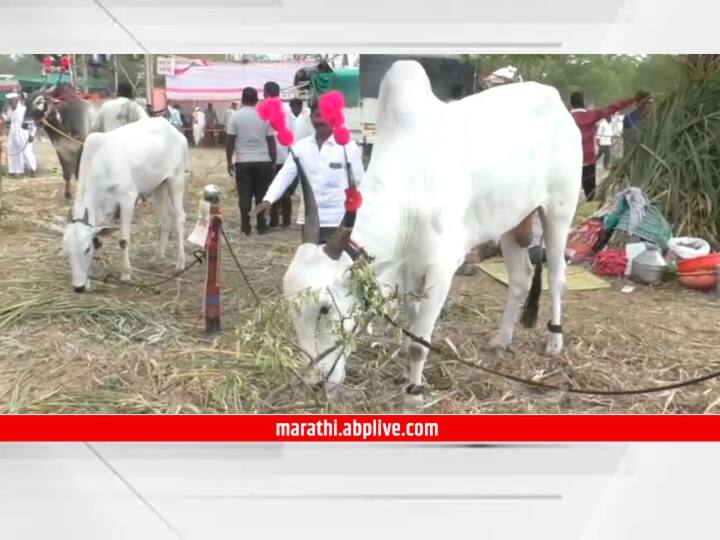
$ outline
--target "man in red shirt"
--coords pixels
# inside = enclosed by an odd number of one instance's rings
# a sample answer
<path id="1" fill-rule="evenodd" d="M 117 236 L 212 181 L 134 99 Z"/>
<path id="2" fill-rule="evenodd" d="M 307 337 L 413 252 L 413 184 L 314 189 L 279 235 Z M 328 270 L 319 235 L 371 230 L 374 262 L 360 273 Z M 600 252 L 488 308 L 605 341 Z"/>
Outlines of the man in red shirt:
<path id="1" fill-rule="evenodd" d="M 573 92 L 570 97 L 571 113 L 582 134 L 583 158 L 582 185 L 587 201 L 593 200 L 596 184 L 596 170 L 597 152 L 595 144 L 595 138 L 597 130 L 597 125 L 600 120 L 609 118 L 614 114 L 632 105 L 636 102 L 635 98 L 626 99 L 612 104 L 603 109 L 593 109 L 589 110 L 585 108 L 584 95 L 580 92 Z"/>

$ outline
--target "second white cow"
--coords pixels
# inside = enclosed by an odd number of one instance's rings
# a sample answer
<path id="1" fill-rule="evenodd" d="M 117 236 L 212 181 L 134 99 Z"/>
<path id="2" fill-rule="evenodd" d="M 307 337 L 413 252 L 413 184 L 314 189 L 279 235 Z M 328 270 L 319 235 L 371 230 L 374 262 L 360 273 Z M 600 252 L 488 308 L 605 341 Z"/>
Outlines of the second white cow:
<path id="1" fill-rule="evenodd" d="M 346 226 L 323 248 L 309 235 L 298 249 L 284 279 L 284 291 L 290 298 L 309 289 L 317 294 L 291 314 L 301 348 L 313 359 L 332 349 L 338 340 L 333 321 L 343 320 L 349 330 L 354 324 L 347 317 L 355 303 L 364 301 L 354 295 L 347 277 L 353 259 L 345 253 L 349 237 L 375 258 L 374 268 L 381 284 L 402 293 L 423 292 L 419 301 L 407 303 L 408 329 L 429 342 L 456 270 L 469 250 L 485 241 L 499 239 L 509 275 L 508 297 L 495 344 L 508 348 L 524 300 L 532 293 L 525 312 L 527 325 L 535 321 L 540 291 L 541 266 L 534 272 L 526 250 L 532 239 L 531 216 L 539 211 L 544 231 L 552 306 L 547 349 L 552 354 L 562 350 L 561 300 L 565 279 L 564 248 L 580 192 L 582 157 L 580 132 L 555 88 L 533 83 L 520 83 L 494 88 L 448 105 L 435 98 L 426 74 L 418 62 L 395 62 L 382 81 L 378 104 L 377 140 L 362 187 L 364 202 L 356 217 L 346 215 Z M 418 396 L 423 368 L 428 349 L 414 341 L 409 348 L 409 394 Z M 345 354 L 328 354 L 315 364 L 317 375 L 331 383 L 343 381 Z M 311 223 L 316 207 L 306 201 L 306 223 Z"/>
<path id="2" fill-rule="evenodd" d="M 65 230 L 63 245 L 71 267 L 73 287 L 77 293 L 88 289 L 90 268 L 95 250 L 101 246 L 98 236 L 107 230 L 118 209 L 120 217 L 120 246 L 123 252 L 121 280 L 131 280 L 131 267 L 129 255 L 130 233 L 137 199 L 151 197 L 160 219 L 161 227 L 158 257 L 163 258 L 166 250 L 173 217 L 178 241 L 177 269 L 185 266 L 184 235 L 184 209 L 185 173 L 188 161 L 188 147 L 186 139 L 163 118 L 151 118 L 132 123 L 107 133 L 91 133 L 85 141 L 79 171 L 79 183 L 70 221 Z"/>

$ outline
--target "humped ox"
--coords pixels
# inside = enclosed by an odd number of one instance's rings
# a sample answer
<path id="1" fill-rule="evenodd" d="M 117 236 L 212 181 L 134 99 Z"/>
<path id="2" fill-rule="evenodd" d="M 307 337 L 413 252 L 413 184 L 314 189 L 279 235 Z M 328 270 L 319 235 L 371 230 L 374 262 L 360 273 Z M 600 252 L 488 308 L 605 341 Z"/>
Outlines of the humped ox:
<path id="1" fill-rule="evenodd" d="M 72 86 L 64 83 L 50 88 L 43 88 L 29 95 L 26 101 L 27 107 L 25 115 L 25 122 L 32 121 L 43 126 L 55 149 L 59 159 L 65 184 L 65 197 L 70 199 L 71 195 L 70 183 L 72 176 L 79 178 L 78 169 L 83 149 L 82 145 L 90 131 L 96 117 L 97 112 L 93 106 L 79 97 Z"/>
<path id="2" fill-rule="evenodd" d="M 130 232 L 137 198 L 151 197 L 162 226 L 157 255 L 162 260 L 166 251 L 173 216 L 178 240 L 177 269 L 185 266 L 184 235 L 184 209 L 185 175 L 188 159 L 187 140 L 163 118 L 152 118 L 138 121 L 106 133 L 92 133 L 87 137 L 81 160 L 79 183 L 70 221 L 65 230 L 63 245 L 71 267 L 73 288 L 80 293 L 90 286 L 89 273 L 94 252 L 102 246 L 98 236 L 110 230 L 109 225 L 118 208 L 120 217 L 120 245 L 123 255 L 121 279 L 131 280 L 129 252 Z"/>
<path id="3" fill-rule="evenodd" d="M 558 353 L 562 348 L 561 299 L 565 282 L 565 244 L 580 192 L 582 151 L 579 131 L 555 88 L 535 83 L 520 83 L 494 88 L 447 105 L 433 95 L 428 77 L 417 61 L 398 61 L 389 69 L 380 86 L 376 145 L 361 189 L 364 201 L 351 232 L 353 242 L 375 258 L 372 266 L 382 287 L 403 294 L 408 330 L 429 342 L 455 272 L 470 249 L 488 240 L 499 240 L 509 276 L 509 289 L 500 327 L 493 345 L 508 348 L 524 301 L 528 323 L 537 315 L 541 282 L 541 266 L 532 267 L 527 250 L 532 239 L 531 216 L 538 210 L 542 223 L 547 255 L 552 312 L 548 327 L 547 352 Z M 364 301 L 350 293 L 348 270 L 353 261 L 345 249 L 351 231 L 341 228 L 325 247 L 318 246 L 315 231 L 310 231 L 297 251 L 284 277 L 284 292 L 289 299 L 308 289 L 317 292 L 290 312 L 301 349 L 311 358 L 323 358 L 315 364 L 315 376 L 333 385 L 344 380 L 346 354 L 341 350 L 322 356 L 339 342 L 332 323 L 342 318 L 347 331 L 354 329 L 354 321 L 346 318 L 355 303 Z M 423 367 L 429 350 L 413 340 L 409 345 L 409 400 L 420 393 Z M 316 223 L 317 206 L 306 198 L 305 223 Z"/>

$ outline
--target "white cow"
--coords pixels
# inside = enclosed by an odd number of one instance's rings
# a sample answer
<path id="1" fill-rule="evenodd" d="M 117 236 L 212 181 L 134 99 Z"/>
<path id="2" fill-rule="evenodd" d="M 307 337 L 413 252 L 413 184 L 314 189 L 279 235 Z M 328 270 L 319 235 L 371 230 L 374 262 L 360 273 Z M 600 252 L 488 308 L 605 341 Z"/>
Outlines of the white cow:
<path id="1" fill-rule="evenodd" d="M 538 209 L 542 220 L 549 269 L 552 313 L 547 351 L 556 354 L 562 349 L 561 300 L 565 279 L 564 247 L 578 200 L 581 180 L 582 153 L 580 133 L 555 88 L 535 83 L 519 83 L 491 89 L 447 105 L 433 95 L 428 77 L 418 62 L 401 60 L 393 65 L 381 83 L 378 106 L 377 140 L 362 188 L 364 201 L 352 231 L 352 240 L 375 258 L 374 269 L 381 284 L 402 293 L 426 291 L 420 302 L 406 302 L 408 329 L 429 342 L 455 272 L 470 249 L 488 240 L 499 240 L 509 275 L 509 290 L 501 325 L 493 343 L 504 348 L 509 347 L 522 304 L 530 292 L 527 321 L 538 312 L 541 266 L 536 267 L 536 281 L 526 248 L 532 239 L 531 217 Z M 353 260 L 343 251 L 351 231 L 342 228 L 324 248 L 307 242 L 299 247 L 284 277 L 284 292 L 289 298 L 308 289 L 316 291 L 318 300 L 305 301 L 298 313 L 291 312 L 300 347 L 315 359 L 337 342 L 330 319 L 349 313 L 357 299 L 348 290 L 348 270 Z M 409 395 L 419 394 L 427 348 L 413 342 L 409 344 Z M 316 363 L 316 374 L 331 384 L 343 381 L 345 356 L 332 353 Z M 306 224 L 316 207 L 306 208 Z M 354 322 L 345 320 L 346 328 L 353 328 Z"/>
<path id="2" fill-rule="evenodd" d="M 139 197 L 152 197 L 161 222 L 161 231 L 157 257 L 163 259 L 168 241 L 172 216 L 174 216 L 178 242 L 177 269 L 185 266 L 184 237 L 184 210 L 185 172 L 188 160 L 187 140 L 163 118 L 150 118 L 129 124 L 107 133 L 91 133 L 85 140 L 79 171 L 79 184 L 70 221 L 63 236 L 64 249 L 69 259 L 74 290 L 81 292 L 89 287 L 89 271 L 95 249 L 101 246 L 97 236 L 107 229 L 118 208 L 120 215 L 120 246 L 123 252 L 122 280 L 131 280 L 131 268 L 129 254 L 130 232 L 135 206 Z"/>

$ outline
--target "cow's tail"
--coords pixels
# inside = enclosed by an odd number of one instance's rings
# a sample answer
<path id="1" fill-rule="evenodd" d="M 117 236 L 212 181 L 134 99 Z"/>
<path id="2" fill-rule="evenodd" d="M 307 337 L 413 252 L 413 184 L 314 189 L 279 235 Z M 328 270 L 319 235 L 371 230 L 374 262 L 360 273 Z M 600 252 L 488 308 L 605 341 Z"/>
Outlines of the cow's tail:
<path id="1" fill-rule="evenodd" d="M 539 311 L 539 304 L 542 288 L 542 256 L 540 256 L 538 261 L 535 266 L 532 282 L 528 295 L 521 314 L 521 321 L 524 327 L 531 328 L 536 325 Z"/>

